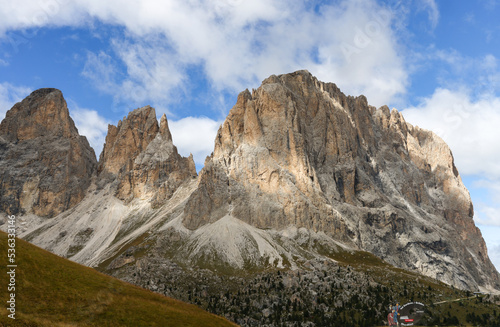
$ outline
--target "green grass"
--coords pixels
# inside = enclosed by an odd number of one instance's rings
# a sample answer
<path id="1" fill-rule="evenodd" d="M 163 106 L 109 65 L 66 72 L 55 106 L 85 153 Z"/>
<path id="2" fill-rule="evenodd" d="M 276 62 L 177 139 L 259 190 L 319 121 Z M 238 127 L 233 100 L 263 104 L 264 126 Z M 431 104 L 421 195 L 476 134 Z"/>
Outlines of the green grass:
<path id="1" fill-rule="evenodd" d="M 195 306 L 162 296 L 116 279 L 52 254 L 20 239 L 16 239 L 16 320 L 9 319 L 6 307 L 8 298 L 7 285 L 7 235 L 0 231 L 0 261 L 4 271 L 0 272 L 0 300 L 3 304 L 0 309 L 0 326 L 208 326 L 237 326 L 223 318 L 206 312 Z"/>

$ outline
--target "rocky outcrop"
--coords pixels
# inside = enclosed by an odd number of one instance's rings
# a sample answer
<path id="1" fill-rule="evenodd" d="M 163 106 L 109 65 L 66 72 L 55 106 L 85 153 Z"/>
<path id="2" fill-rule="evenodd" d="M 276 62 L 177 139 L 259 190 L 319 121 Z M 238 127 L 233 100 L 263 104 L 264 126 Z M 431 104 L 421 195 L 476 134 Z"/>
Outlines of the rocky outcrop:
<path id="1" fill-rule="evenodd" d="M 193 158 L 182 158 L 173 144 L 165 115 L 158 122 L 154 108 L 148 106 L 134 110 L 115 126 L 110 125 L 98 167 L 86 140 L 78 135 L 60 92 L 52 89 L 39 90 L 13 108 L 0 126 L 1 210 L 8 213 L 33 213 L 40 216 L 52 216 L 71 208 L 53 219 L 24 225 L 20 236 L 56 253 L 88 265 L 111 269 L 117 276 L 140 268 L 144 262 L 161 262 L 167 258 L 184 267 L 200 267 L 224 272 L 273 266 L 282 269 L 302 269 L 307 259 L 328 260 L 346 251 L 355 255 L 357 250 L 368 251 L 395 266 L 420 273 L 462 288 L 500 290 L 500 277 L 488 258 L 484 241 L 474 223 L 472 201 L 462 182 L 449 147 L 436 135 L 407 123 L 399 111 L 369 106 L 366 97 L 345 96 L 333 83 L 322 83 L 306 71 L 267 78 L 258 89 L 241 93 L 217 135 L 213 154 L 208 158 L 197 180 Z M 94 171 L 98 174 L 85 199 L 79 203 Z"/>
<path id="2" fill-rule="evenodd" d="M 147 106 L 133 111 L 115 126 L 109 125 L 105 144 L 100 157 L 98 170 L 100 179 L 117 180 L 116 198 L 129 201 L 134 198 L 151 199 L 154 205 L 158 205 L 170 198 L 175 190 L 186 180 L 197 176 L 195 165 L 192 156 L 185 158 L 179 155 L 176 148 L 173 144 L 166 117 L 162 116 L 159 125 L 156 116 L 155 109 Z"/>
<path id="3" fill-rule="evenodd" d="M 21 102 L 16 104 L 6 114 L 5 118 L 0 125 L 0 210 L 9 214 L 17 214 L 32 213 L 42 217 L 52 217 L 78 204 L 84 197 L 92 175 L 96 169 L 97 161 L 93 150 L 84 136 L 80 136 L 70 115 L 61 91 L 54 89 L 40 89 L 32 93 Z"/>
<path id="4" fill-rule="evenodd" d="M 460 287 L 473 288 L 480 286 L 500 288 L 499 275 L 487 257 L 485 244 L 473 221 L 473 209 L 470 197 L 453 162 L 453 157 L 447 145 L 433 133 L 408 124 L 400 113 L 385 107 L 377 109 L 368 105 L 366 98 L 346 96 L 333 84 L 320 82 L 307 71 L 300 71 L 295 73 L 268 77 L 257 90 L 242 92 L 217 134 L 214 151 L 200 174 L 199 187 L 191 196 L 184 210 L 183 225 L 189 229 L 194 230 L 229 215 L 258 228 L 282 230 L 289 226 L 326 233 L 335 239 L 359 249 L 369 251 L 397 266 L 416 271 Z"/>

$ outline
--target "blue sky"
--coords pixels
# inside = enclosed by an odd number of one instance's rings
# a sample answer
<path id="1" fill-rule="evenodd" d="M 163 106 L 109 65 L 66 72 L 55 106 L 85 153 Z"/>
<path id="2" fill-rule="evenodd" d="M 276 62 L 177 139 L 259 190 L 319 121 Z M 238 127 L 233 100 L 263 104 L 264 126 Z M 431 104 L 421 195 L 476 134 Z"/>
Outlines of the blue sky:
<path id="1" fill-rule="evenodd" d="M 307 69 L 321 80 L 336 83 L 344 93 L 352 95 L 364 94 L 375 107 L 387 104 L 402 111 L 408 122 L 434 131 L 450 145 L 459 171 L 472 196 L 475 208 L 475 219 L 485 238 L 492 261 L 500 268 L 500 22 L 500 0 L 442 1 L 436 0 L 388 1 L 376 0 L 327 1 L 312 0 L 296 1 L 275 0 L 147 1 L 123 0 L 20 0 L 3 3 L 0 9 L 0 118 L 15 103 L 37 88 L 54 87 L 62 90 L 79 131 L 88 137 L 99 156 L 109 123 L 115 124 L 132 109 L 146 105 L 155 106 L 158 115 L 167 114 L 175 143 L 183 155 L 193 153 L 198 168 L 202 167 L 206 155 L 210 154 L 217 129 L 234 103 L 239 92 L 247 88 L 257 88 L 262 80 L 270 75 Z"/>

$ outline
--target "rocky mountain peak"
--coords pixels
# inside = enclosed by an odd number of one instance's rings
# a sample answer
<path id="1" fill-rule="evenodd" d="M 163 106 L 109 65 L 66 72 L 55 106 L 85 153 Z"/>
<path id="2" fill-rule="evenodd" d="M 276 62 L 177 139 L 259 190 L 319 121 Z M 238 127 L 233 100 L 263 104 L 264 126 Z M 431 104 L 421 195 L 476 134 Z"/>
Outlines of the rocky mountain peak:
<path id="1" fill-rule="evenodd" d="M 437 135 L 406 123 L 402 114 L 385 106 L 378 109 L 369 105 L 365 96 L 352 97 L 344 95 L 335 84 L 320 82 L 307 71 L 299 71 L 294 73 L 268 77 L 257 90 L 242 92 L 218 132 L 213 155 L 208 161 L 200 174 L 199 187 L 191 196 L 184 211 L 183 223 L 186 228 L 196 229 L 228 216 L 234 217 L 252 226 L 280 230 L 293 226 L 327 234 L 344 243 L 375 254 L 397 266 L 418 271 L 460 287 L 471 287 L 470 282 L 500 286 L 499 275 L 485 254 L 484 242 L 472 219 L 473 212 L 471 199 L 459 176 L 449 148 Z"/>
<path id="2" fill-rule="evenodd" d="M 181 157 L 173 143 L 166 115 L 157 120 L 155 109 L 149 106 L 133 110 L 115 126 L 109 125 L 105 144 L 100 158 L 95 191 L 68 212 L 57 216 L 50 225 L 41 225 L 27 232 L 28 240 L 88 265 L 104 264 L 118 274 L 134 271 L 134 276 L 141 276 L 144 267 L 165 267 L 165 260 L 173 260 L 183 266 L 234 269 L 278 267 L 282 269 L 304 267 L 307 260 L 327 261 L 334 253 L 367 251 L 397 267 L 418 272 L 464 289 L 500 289 L 500 277 L 488 258 L 485 244 L 473 220 L 473 206 L 468 192 L 462 182 L 449 147 L 437 135 L 407 123 L 401 113 L 386 106 L 378 108 L 369 105 L 365 96 L 346 96 L 335 84 L 320 82 L 307 71 L 268 77 L 256 90 L 242 92 L 217 133 L 213 154 L 207 160 L 197 180 L 194 159 Z M 41 216 L 52 216 L 76 204 L 82 197 L 96 164 L 85 138 L 78 136 L 70 118 L 64 100 L 59 100 L 58 91 L 47 89 L 35 93 L 14 107 L 1 125 L 0 154 L 1 209 L 7 213 L 32 212 Z M 39 133 L 18 122 L 17 116 L 31 118 L 32 128 L 44 131 Z M 65 126 L 60 128 L 48 121 L 54 117 Z M 159 276 L 163 271 L 151 269 L 151 276 Z"/>
<path id="3" fill-rule="evenodd" d="M 30 95 L 7 112 L 5 118 L 0 125 L 0 135 L 13 142 L 28 140 L 43 136 L 53 135 L 67 138 L 79 134 L 69 114 L 68 108 L 61 91 L 51 88 L 46 88 L 34 91 Z"/>
<path id="4" fill-rule="evenodd" d="M 193 158 L 184 158 L 178 154 L 177 149 L 173 144 L 165 113 L 161 118 L 159 125 L 156 116 L 155 108 L 148 106 L 132 110 L 123 120 L 118 122 L 117 126 L 109 125 L 105 144 L 99 160 L 99 175 L 109 179 L 115 179 L 119 182 L 115 195 L 122 200 L 130 200 L 134 198 L 149 198 L 155 203 L 160 203 L 168 199 L 183 181 L 197 175 Z"/>
<path id="5" fill-rule="evenodd" d="M 72 207 L 82 200 L 97 164 L 95 154 L 85 137 L 79 135 L 74 123 L 69 114 L 68 107 L 60 90 L 49 88 L 34 91 L 26 98 L 12 107 L 6 114 L 5 118 L 0 125 L 0 182 L 1 188 L 0 208 L 9 214 L 30 213 L 45 217 L 51 217 Z"/>
<path id="6" fill-rule="evenodd" d="M 156 118 L 155 108 L 148 106 L 132 110 L 128 115 L 118 122 L 117 126 L 109 125 L 104 147 L 99 160 L 99 173 L 104 172 L 114 174 L 118 174 L 121 169 L 130 170 L 134 159 L 141 153 L 156 136 L 159 130 L 158 122 Z"/>
<path id="7" fill-rule="evenodd" d="M 168 126 L 168 122 L 166 116 L 166 114 L 161 115 L 160 124 L 159 130 L 161 134 L 165 139 L 166 141 L 171 142 L 172 142 L 172 137 Z"/>

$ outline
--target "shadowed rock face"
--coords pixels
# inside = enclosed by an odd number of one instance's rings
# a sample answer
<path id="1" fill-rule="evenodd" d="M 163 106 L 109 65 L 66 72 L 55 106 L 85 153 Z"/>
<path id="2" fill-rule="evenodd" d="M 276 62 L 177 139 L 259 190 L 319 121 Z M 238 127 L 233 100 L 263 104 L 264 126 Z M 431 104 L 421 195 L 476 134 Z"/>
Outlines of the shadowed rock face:
<path id="1" fill-rule="evenodd" d="M 368 105 L 366 98 L 345 96 L 334 84 L 320 82 L 305 70 L 290 74 L 268 77 L 257 90 L 242 92 L 217 134 L 214 152 L 201 172 L 198 188 L 191 196 L 184 210 L 183 225 L 193 230 L 214 222 L 228 214 L 258 228 L 282 229 L 292 225 L 326 233 L 345 243 L 373 253 L 397 266 L 418 271 L 459 287 L 500 286 L 499 276 L 486 254 L 486 248 L 480 232 L 474 225 L 472 202 L 454 164 L 452 154 L 448 146 L 433 133 L 408 124 L 400 113 L 385 106 L 378 109 Z"/>
<path id="2" fill-rule="evenodd" d="M 41 89 L 34 92 L 7 112 L 5 118 L 0 125 L 0 210 L 9 214 L 32 213 L 44 217 L 52 217 L 74 206 L 82 200 L 90 183 L 91 176 L 95 171 L 97 163 L 95 155 L 86 138 L 79 135 L 73 121 L 70 117 L 66 103 L 60 91 L 55 89 Z"/>
<path id="3" fill-rule="evenodd" d="M 155 109 L 147 106 L 133 111 L 116 126 L 109 125 L 105 144 L 100 157 L 98 172 L 101 179 L 116 180 L 118 184 L 115 196 L 123 200 L 130 200 L 134 198 L 152 199 L 154 205 L 161 204 L 170 197 L 183 181 L 197 176 L 195 165 L 192 156 L 185 158 L 179 155 L 176 148 L 173 144 L 166 117 L 162 116 L 159 125 L 156 116 Z"/>

